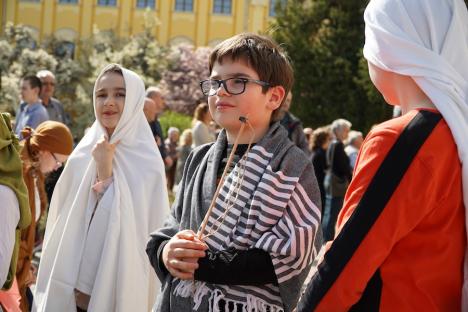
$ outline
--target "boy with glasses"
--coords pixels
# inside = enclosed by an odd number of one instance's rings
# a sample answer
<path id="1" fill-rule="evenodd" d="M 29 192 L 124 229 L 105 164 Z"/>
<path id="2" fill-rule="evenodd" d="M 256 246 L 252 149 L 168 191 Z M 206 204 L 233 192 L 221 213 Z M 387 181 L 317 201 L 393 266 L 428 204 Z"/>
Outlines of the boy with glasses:
<path id="1" fill-rule="evenodd" d="M 215 122 L 223 128 L 216 141 L 196 148 L 188 158 L 171 215 L 166 221 L 165 227 L 152 234 L 147 250 L 151 262 L 162 283 L 162 290 L 155 307 L 157 311 L 292 311 L 298 299 L 301 287 L 310 266 L 321 245 L 320 214 L 320 195 L 311 161 L 287 138 L 287 131 L 278 123 L 279 109 L 293 82 L 293 72 L 287 57 L 277 44 L 265 37 L 252 34 L 241 34 L 221 42 L 210 55 L 209 65 L 210 77 L 200 83 L 203 93 L 207 95 L 210 111 Z M 206 226 L 200 226 L 205 218 Z"/>

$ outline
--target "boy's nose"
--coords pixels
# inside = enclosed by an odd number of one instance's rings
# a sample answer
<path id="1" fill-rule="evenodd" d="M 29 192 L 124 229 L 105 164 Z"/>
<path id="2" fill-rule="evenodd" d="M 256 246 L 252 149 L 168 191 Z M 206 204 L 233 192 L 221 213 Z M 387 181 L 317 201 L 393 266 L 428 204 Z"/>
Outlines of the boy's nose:
<path id="1" fill-rule="evenodd" d="M 216 91 L 216 95 L 222 95 L 226 96 L 224 95 L 229 95 L 229 94 L 226 89 L 224 83 L 221 83 Z"/>

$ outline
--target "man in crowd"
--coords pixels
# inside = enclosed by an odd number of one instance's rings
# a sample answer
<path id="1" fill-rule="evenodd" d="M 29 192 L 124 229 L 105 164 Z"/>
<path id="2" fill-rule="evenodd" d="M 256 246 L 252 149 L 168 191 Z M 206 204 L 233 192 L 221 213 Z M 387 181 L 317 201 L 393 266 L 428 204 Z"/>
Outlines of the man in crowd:
<path id="1" fill-rule="evenodd" d="M 351 171 L 354 170 L 360 148 L 364 140 L 362 132 L 358 131 L 351 130 L 349 133 L 346 146 L 345 151 L 349 158 Z"/>
<path id="2" fill-rule="evenodd" d="M 42 89 L 40 95 L 41 101 L 42 99 L 42 104 L 46 109 L 49 115 L 49 119 L 63 123 L 69 126 L 69 119 L 67 115 L 64 110 L 62 103 L 60 101 L 53 97 L 55 90 L 55 86 L 56 82 L 54 74 L 48 70 L 42 70 L 37 73 L 37 77 L 41 80 L 42 85 Z"/>
<path id="3" fill-rule="evenodd" d="M 19 136 L 22 140 L 21 130 L 28 126 L 34 129 L 41 123 L 49 119 L 48 113 L 41 103 L 39 96 L 41 92 L 42 85 L 40 80 L 37 76 L 29 75 L 31 76 L 26 76 L 21 79 L 20 87 L 21 101 L 19 108 L 16 114 L 16 121 L 15 134 Z"/>
<path id="4" fill-rule="evenodd" d="M 158 115 L 163 111 L 164 107 L 164 101 L 162 97 L 161 93 L 159 89 L 155 87 L 149 87 L 146 92 L 147 98 L 146 96 L 144 107 L 144 111 L 152 132 L 158 146 L 161 156 L 164 161 L 166 167 L 172 166 L 172 159 L 167 155 L 162 128 L 158 119 Z"/>
<path id="5" fill-rule="evenodd" d="M 306 138 L 301 121 L 295 116 L 291 113 L 289 111 L 293 97 L 290 91 L 287 96 L 280 109 L 283 111 L 284 115 L 280 122 L 281 125 L 287 129 L 288 133 L 288 138 L 300 148 L 306 155 L 310 155 L 309 143 Z"/>

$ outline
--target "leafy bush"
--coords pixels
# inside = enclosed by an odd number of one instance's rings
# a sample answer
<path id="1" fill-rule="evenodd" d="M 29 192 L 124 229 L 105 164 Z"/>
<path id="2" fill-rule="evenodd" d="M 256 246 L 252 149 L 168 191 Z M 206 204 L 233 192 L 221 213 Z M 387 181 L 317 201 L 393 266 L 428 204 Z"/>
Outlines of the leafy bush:
<path id="1" fill-rule="evenodd" d="M 172 111 L 166 111 L 159 119 L 165 137 L 167 137 L 167 131 L 171 126 L 173 127 L 177 127 L 180 131 L 181 132 L 187 128 L 191 128 L 191 124 L 192 118 L 191 116 L 179 113 Z"/>

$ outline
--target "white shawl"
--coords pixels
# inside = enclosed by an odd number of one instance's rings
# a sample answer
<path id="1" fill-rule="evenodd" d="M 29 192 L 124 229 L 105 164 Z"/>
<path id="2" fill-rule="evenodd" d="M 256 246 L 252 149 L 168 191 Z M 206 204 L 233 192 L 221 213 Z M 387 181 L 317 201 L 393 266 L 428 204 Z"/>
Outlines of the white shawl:
<path id="1" fill-rule="evenodd" d="M 364 48 L 364 55 L 368 61 L 385 70 L 412 77 L 419 86 L 432 101 L 445 119 L 451 131 L 457 145 L 462 167 L 463 189 L 465 209 L 468 209 L 468 12 L 464 0 L 371 0 L 364 14 L 366 25 L 366 42 Z M 465 260 L 465 276 L 463 290 L 463 311 L 468 311 L 468 258 L 466 253 Z M 468 211 L 465 218 L 468 229 Z"/>
<path id="2" fill-rule="evenodd" d="M 156 292 L 156 276 L 151 268 L 145 252 L 146 244 L 151 231 L 161 226 L 169 209 L 164 166 L 158 149 L 143 111 L 145 92 L 144 84 L 140 77 L 131 71 L 122 68 L 126 90 L 124 110 L 110 141 L 112 143 L 120 140 L 115 152 L 113 164 L 113 197 L 98 205 L 110 205 L 110 213 L 108 227 L 89 307 L 89 311 L 149 311 L 154 303 Z M 71 155 L 58 182 L 50 205 L 43 251 L 39 271 L 34 301 L 34 311 L 76 311 L 74 293 L 86 235 L 92 211 L 95 204 L 95 196 L 91 188 L 97 175 L 95 162 L 91 156 L 92 149 L 106 131 L 97 119 Z M 96 81 L 103 75 L 104 69 Z"/>

